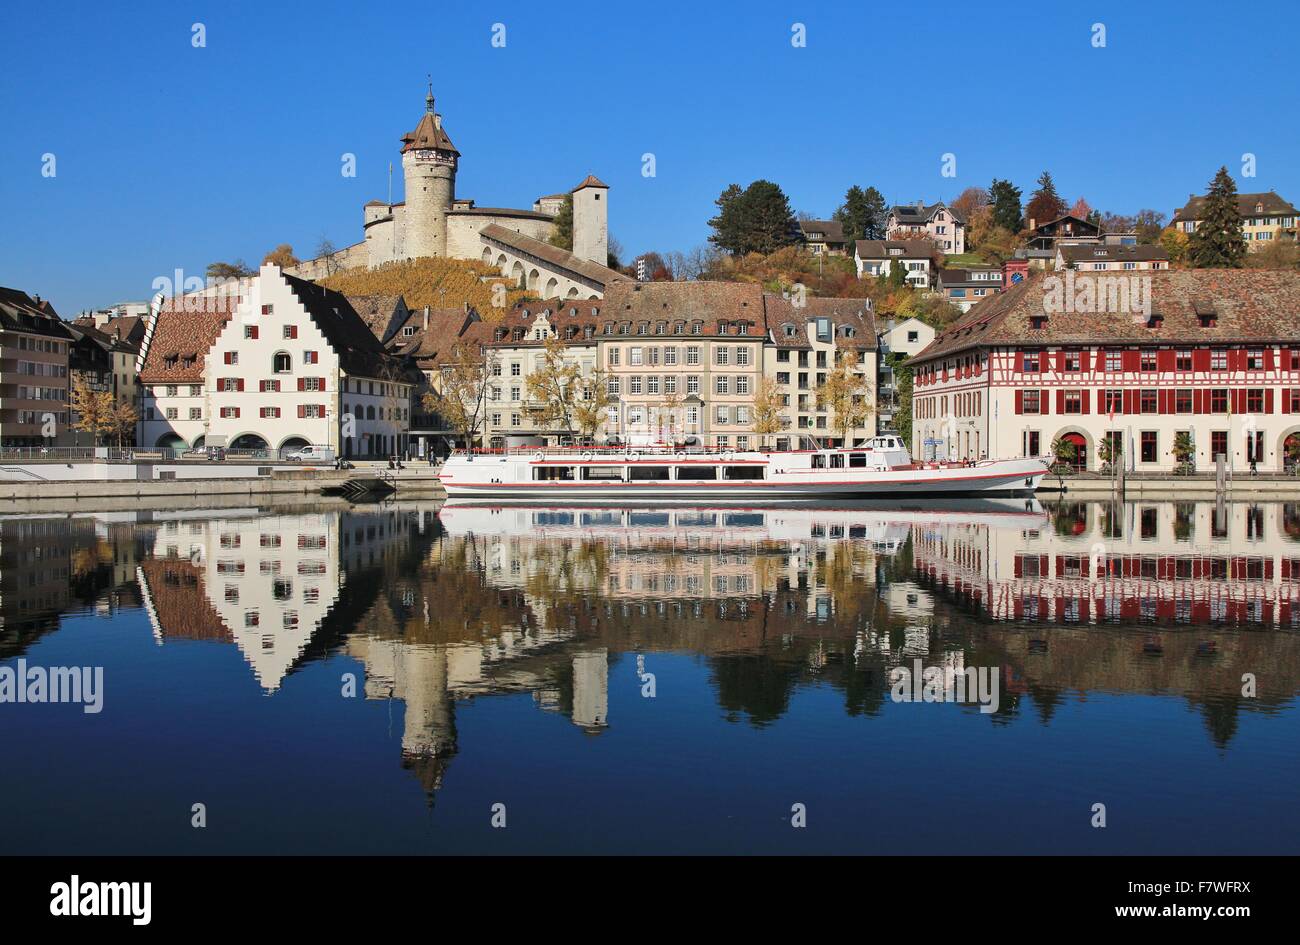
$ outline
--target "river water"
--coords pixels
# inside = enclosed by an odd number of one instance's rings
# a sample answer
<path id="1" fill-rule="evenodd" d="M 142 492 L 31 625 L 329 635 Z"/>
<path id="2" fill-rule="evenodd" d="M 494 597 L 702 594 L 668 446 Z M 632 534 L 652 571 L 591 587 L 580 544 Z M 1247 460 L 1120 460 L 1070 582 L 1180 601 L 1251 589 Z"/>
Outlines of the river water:
<path id="1" fill-rule="evenodd" d="M 434 503 L 0 516 L 0 853 L 713 853 L 1295 853 L 1299 844 L 1300 504 L 1068 503 L 988 500 L 917 505 L 833 504 L 753 508 L 542 508 Z M 60 668 L 85 668 L 83 691 L 49 702 Z"/>

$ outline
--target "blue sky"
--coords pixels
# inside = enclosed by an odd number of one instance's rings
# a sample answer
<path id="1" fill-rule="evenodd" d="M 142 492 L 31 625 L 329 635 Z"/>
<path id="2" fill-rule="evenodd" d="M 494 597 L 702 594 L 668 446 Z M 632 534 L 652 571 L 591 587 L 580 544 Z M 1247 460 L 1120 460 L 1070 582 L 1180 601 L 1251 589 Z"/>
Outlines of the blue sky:
<path id="1" fill-rule="evenodd" d="M 1296 121 L 1294 55 L 1300 17 L 1296 4 L 1181 2 L 903 3 L 753 2 L 721 10 L 707 3 L 554 3 L 159 3 L 8 5 L 0 14 L 0 106 L 5 130 L 0 147 L 0 283 L 42 294 L 69 318 L 82 308 L 149 296 L 152 280 L 179 268 L 198 276 L 212 260 L 242 257 L 253 264 L 280 241 L 307 255 L 325 235 L 340 247 L 361 239 L 361 205 L 387 194 L 387 164 L 395 162 L 394 199 L 402 199 L 398 139 L 422 114 L 426 73 L 432 73 L 439 110 L 462 156 L 456 191 L 483 206 L 530 206 L 535 197 L 571 188 L 591 171 L 610 184 L 610 228 L 628 257 L 649 250 L 685 250 L 706 240 L 715 197 L 727 184 L 767 177 L 783 186 L 796 210 L 829 215 L 850 184 L 876 185 L 890 201 L 947 198 L 995 176 L 1010 178 L 1028 194 L 1040 170 L 1051 169 L 1064 196 L 1118 213 L 1152 206 L 1169 214 L 1226 163 L 1243 190 L 1273 190 L 1300 201 L 1300 125 Z M 1256 154 L 1257 177 L 1241 179 L 1241 154 Z M 941 177 L 941 155 L 956 154 L 957 178 Z M 206 48 L 190 45 L 194 22 L 206 24 Z M 793 23 L 806 24 L 807 47 L 791 46 Z M 344 153 L 356 154 L 357 177 L 340 175 Z M 1106 26 L 1106 47 L 1092 47 L 1092 23 Z M 491 46 L 492 24 L 506 26 L 506 47 Z M 656 177 L 640 174 L 646 151 L 656 155 Z M 46 153 L 56 155 L 56 177 L 40 174 Z"/>

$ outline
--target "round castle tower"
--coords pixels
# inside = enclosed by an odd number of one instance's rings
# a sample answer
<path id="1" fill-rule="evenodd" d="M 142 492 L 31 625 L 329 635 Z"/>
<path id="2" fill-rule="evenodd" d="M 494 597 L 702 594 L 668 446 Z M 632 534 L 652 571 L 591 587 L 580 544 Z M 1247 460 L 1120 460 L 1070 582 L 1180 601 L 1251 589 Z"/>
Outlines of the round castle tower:
<path id="1" fill-rule="evenodd" d="M 405 191 L 403 255 L 407 258 L 445 256 L 447 249 L 447 215 L 454 200 L 456 171 L 459 154 L 442 126 L 441 116 L 435 112 L 431 83 L 425 105 L 427 111 L 414 130 L 403 136 L 401 149 Z"/>

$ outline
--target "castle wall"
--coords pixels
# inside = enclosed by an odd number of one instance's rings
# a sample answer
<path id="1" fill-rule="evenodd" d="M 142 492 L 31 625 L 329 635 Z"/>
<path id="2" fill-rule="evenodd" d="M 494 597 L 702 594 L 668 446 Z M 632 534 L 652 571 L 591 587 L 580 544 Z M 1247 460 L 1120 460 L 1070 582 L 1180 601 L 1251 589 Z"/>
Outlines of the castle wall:
<path id="1" fill-rule="evenodd" d="M 453 258 L 482 260 L 483 243 L 480 238 L 480 231 L 490 224 L 497 224 L 535 239 L 545 241 L 550 237 L 552 222 L 505 215 L 491 216 L 480 214 L 453 214 L 448 217 L 447 255 Z"/>

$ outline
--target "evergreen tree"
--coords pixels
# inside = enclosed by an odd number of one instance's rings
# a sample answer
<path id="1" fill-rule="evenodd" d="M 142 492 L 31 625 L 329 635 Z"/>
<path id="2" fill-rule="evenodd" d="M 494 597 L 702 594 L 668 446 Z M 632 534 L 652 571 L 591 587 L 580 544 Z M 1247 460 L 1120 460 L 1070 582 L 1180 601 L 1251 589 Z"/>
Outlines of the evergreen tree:
<path id="1" fill-rule="evenodd" d="M 1211 183 L 1196 229 L 1190 236 L 1187 253 L 1192 266 L 1200 268 L 1241 268 L 1247 251 L 1242 232 L 1242 219 L 1238 208 L 1235 184 L 1225 167 L 1221 167 Z"/>
<path id="2" fill-rule="evenodd" d="M 1057 192 L 1050 172 L 1045 170 L 1038 179 L 1038 189 L 1032 194 L 1025 211 L 1027 217 L 1038 226 L 1057 219 L 1066 213 L 1066 204 Z"/>
<path id="3" fill-rule="evenodd" d="M 797 225 L 787 197 L 777 184 L 764 180 L 753 181 L 743 192 L 737 185 L 730 185 L 716 201 L 720 213 L 708 222 L 715 232 L 708 239 L 718 247 L 736 255 L 758 252 L 765 255 L 798 241 Z"/>
<path id="4" fill-rule="evenodd" d="M 1023 222 L 1021 214 L 1021 190 L 1008 181 L 995 178 L 990 185 L 989 194 L 993 209 L 993 225 L 1014 234 L 1023 229 Z"/>
<path id="5" fill-rule="evenodd" d="M 564 201 L 554 218 L 552 229 L 549 239 L 550 244 L 566 250 L 572 251 L 573 241 L 573 198 L 571 193 L 565 196 Z"/>
<path id="6" fill-rule="evenodd" d="M 883 239 L 886 210 L 884 198 L 876 188 L 870 186 L 865 190 L 854 184 L 846 193 L 844 203 L 833 213 L 833 218 L 842 224 L 846 240 L 850 243 L 864 239 Z"/>

